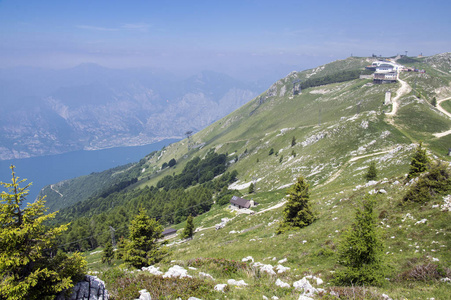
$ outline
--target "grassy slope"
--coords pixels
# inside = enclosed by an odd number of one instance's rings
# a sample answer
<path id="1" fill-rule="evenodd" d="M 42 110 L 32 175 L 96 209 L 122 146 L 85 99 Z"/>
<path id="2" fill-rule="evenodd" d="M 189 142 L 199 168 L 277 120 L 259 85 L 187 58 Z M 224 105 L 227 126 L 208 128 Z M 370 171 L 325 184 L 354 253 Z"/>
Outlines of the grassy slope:
<path id="1" fill-rule="evenodd" d="M 445 101 L 441 103 L 441 106 L 447 111 L 451 113 L 451 101 L 449 100 L 447 101 Z"/>
<path id="2" fill-rule="evenodd" d="M 106 170 L 102 172 L 92 173 L 91 174 L 63 181 L 56 184 L 47 186 L 42 189 L 40 193 L 42 195 L 46 195 L 46 204 L 50 211 L 56 211 L 64 207 L 67 207 L 87 198 L 93 195 L 93 194 L 101 192 L 103 188 L 120 182 L 120 181 L 128 179 L 129 173 L 133 166 L 132 164 L 129 164 Z"/>
<path id="3" fill-rule="evenodd" d="M 291 97 L 292 79 L 325 75 L 341 68 L 359 68 L 370 63 L 365 59 L 353 58 L 291 75 L 278 82 L 265 93 L 231 114 L 191 137 L 189 150 L 188 140 L 173 144 L 148 160 L 144 166 L 147 171 L 141 175 L 140 185 L 155 185 L 160 176 L 180 172 L 186 162 L 196 155 L 203 156 L 211 147 L 222 153 L 229 152 L 231 160 L 236 154 L 240 159 L 229 168 L 239 171 L 239 184 L 245 184 L 257 179 L 257 193 L 249 197 L 262 204 L 255 211 L 272 206 L 283 199 L 286 187 L 300 174 L 305 175 L 311 186 L 311 200 L 319 216 L 318 220 L 309 227 L 279 236 L 275 235 L 276 224 L 270 225 L 272 221 L 280 219 L 282 208 L 251 216 L 238 215 L 222 230 L 207 229 L 196 234 L 194 239 L 186 243 L 172 246 L 172 259 L 178 260 L 177 264 L 186 264 L 187 260 L 200 257 L 210 257 L 240 260 L 250 254 L 258 261 L 275 265 L 277 260 L 287 257 L 291 271 L 279 277 L 290 283 L 307 274 L 319 274 L 327 282 L 337 267 L 335 253 L 340 234 L 352 223 L 354 208 L 363 195 L 375 187 L 357 188 L 365 183 L 363 176 L 370 161 L 376 161 L 380 180 L 377 187 L 388 192 L 378 196 L 378 210 L 380 214 L 380 227 L 384 230 L 387 258 L 391 266 L 390 281 L 376 292 L 380 294 L 384 292 L 396 299 L 423 299 L 428 298 L 445 299 L 451 292 L 450 284 L 436 282 L 391 282 L 400 274 L 415 265 L 429 262 L 436 257 L 444 267 L 451 267 L 450 213 L 431 206 L 443 204 L 441 198 L 425 205 L 398 206 L 407 188 L 401 183 L 406 173 L 415 142 L 422 140 L 435 157 L 445 159 L 450 140 L 449 136 L 438 139 L 431 134 L 449 129 L 451 122 L 427 103 L 434 95 L 451 95 L 448 89 L 451 75 L 444 73 L 446 60 L 442 57 L 421 59 L 417 67 L 426 69 L 427 74 L 405 73 L 400 76 L 416 90 L 401 98 L 401 106 L 392 126 L 383 113 L 392 108 L 382 105 L 386 89 L 396 92 L 400 84 L 374 86 L 366 79 L 306 89 L 299 95 Z M 230 289 L 228 298 L 259 299 L 264 295 L 270 297 L 275 278 L 263 277 L 258 280 L 254 274 L 243 272 L 234 275 L 236 279 L 243 279 L 252 285 L 245 289 Z M 214 207 L 210 212 L 195 219 L 196 227 L 208 228 L 220 222 L 221 218 L 234 216 L 226 207 Z M 275 289 L 271 294 L 288 299 L 297 299 L 299 293 Z M 225 283 L 231 276 L 206 267 L 205 272 L 215 272 L 216 283 Z M 178 163 L 174 168 L 155 173 L 161 164 L 175 157 Z M 223 298 L 222 294 L 204 295 L 199 298 Z M 296 137 L 297 144 L 291 148 L 292 136 Z M 279 156 L 267 154 L 272 147 Z M 427 223 L 414 225 L 417 221 L 427 219 Z M 172 264 L 162 264 L 162 270 L 166 269 Z M 409 212 L 414 219 L 405 218 Z M 243 194 L 248 191 L 243 185 Z M 423 100 L 416 98 L 420 93 Z"/>

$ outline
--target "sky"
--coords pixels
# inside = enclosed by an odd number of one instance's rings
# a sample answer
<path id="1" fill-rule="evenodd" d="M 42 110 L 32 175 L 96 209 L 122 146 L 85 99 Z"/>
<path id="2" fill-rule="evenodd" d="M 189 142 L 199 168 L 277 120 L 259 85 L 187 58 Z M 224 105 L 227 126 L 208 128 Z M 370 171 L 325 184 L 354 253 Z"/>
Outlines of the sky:
<path id="1" fill-rule="evenodd" d="M 205 69 L 237 73 L 247 70 L 282 65 L 299 66 L 300 69 L 314 66 L 350 56 L 369 56 L 373 54 L 385 56 L 408 53 L 409 56 L 428 55 L 451 51 L 451 0 L 424 1 L 410 0 L 386 1 L 342 0 L 338 1 L 282 0 L 273 1 L 261 0 L 189 0 L 156 1 L 76 0 L 0 0 L 0 68 L 27 66 L 51 68 L 70 68 L 82 63 L 94 63 L 113 68 L 147 67 L 160 68 L 175 71 L 194 72 Z"/>

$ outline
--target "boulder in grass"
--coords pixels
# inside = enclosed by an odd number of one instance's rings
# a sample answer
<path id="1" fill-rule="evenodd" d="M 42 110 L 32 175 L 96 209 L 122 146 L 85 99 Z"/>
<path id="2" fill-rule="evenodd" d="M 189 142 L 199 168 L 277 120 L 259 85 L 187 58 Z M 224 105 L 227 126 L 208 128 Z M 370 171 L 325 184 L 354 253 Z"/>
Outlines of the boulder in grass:
<path id="1" fill-rule="evenodd" d="M 173 278 L 177 277 L 182 278 L 186 277 L 191 278 L 193 277 L 187 274 L 187 270 L 182 267 L 178 266 L 179 265 L 175 265 L 169 269 L 163 276 L 163 278 Z"/>
<path id="2" fill-rule="evenodd" d="M 283 288 L 289 288 L 291 287 L 290 284 L 286 283 L 279 279 L 277 279 L 277 281 L 275 283 L 276 286 Z"/>
<path id="3" fill-rule="evenodd" d="M 224 290 L 227 285 L 228 284 L 217 284 L 214 288 L 214 290 L 224 292 Z"/>
<path id="4" fill-rule="evenodd" d="M 228 282 L 229 285 L 240 286 L 247 286 L 248 284 L 243 281 L 245 280 L 241 280 L 237 281 L 233 279 L 229 279 Z"/>

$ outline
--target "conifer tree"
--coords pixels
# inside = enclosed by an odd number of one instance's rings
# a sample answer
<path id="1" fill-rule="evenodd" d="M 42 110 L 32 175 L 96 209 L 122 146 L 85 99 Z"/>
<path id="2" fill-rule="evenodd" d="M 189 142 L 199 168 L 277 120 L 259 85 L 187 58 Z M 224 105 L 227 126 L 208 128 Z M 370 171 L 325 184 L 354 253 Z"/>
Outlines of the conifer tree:
<path id="1" fill-rule="evenodd" d="M 422 142 L 420 142 L 413 156 L 412 157 L 410 165 L 410 170 L 408 174 L 408 178 L 410 179 L 411 178 L 416 177 L 427 170 L 427 166 L 429 162 L 429 159 L 427 155 L 426 151 L 427 150 L 422 148 Z"/>
<path id="2" fill-rule="evenodd" d="M 118 241 L 116 245 L 117 249 L 116 248 L 115 258 L 118 259 L 124 259 L 126 252 L 126 246 L 127 240 L 123 237 L 121 237 Z"/>
<path id="3" fill-rule="evenodd" d="M 308 190 L 309 186 L 306 182 L 302 175 L 300 176 L 295 184 L 289 189 L 288 194 L 288 200 L 283 211 L 283 220 L 277 232 L 278 234 L 282 233 L 287 230 L 291 227 L 297 227 L 301 228 L 310 225 L 316 218 L 316 217 L 312 210 L 311 205 L 309 201 L 309 194 Z"/>
<path id="4" fill-rule="evenodd" d="M 45 201 L 41 198 L 23 208 L 23 204 L 27 197 L 29 184 L 19 187 L 26 180 L 20 180 L 15 174 L 14 166 L 11 166 L 12 174 L 12 183 L 0 182 L 0 185 L 8 190 L 1 193 L 0 214 L 0 299 L 43 299 L 47 297 L 53 297 L 58 293 L 73 287 L 74 283 L 83 277 L 86 270 L 86 260 L 78 253 L 68 256 L 61 252 L 56 252 L 55 243 L 58 236 L 67 229 L 68 225 L 63 225 L 52 228 L 45 225 L 47 221 L 53 219 L 57 213 L 46 214 Z"/>
<path id="5" fill-rule="evenodd" d="M 368 181 L 376 180 L 377 178 L 377 171 L 375 162 L 372 162 L 369 167 L 367 172 L 364 177 Z"/>
<path id="6" fill-rule="evenodd" d="M 338 253 L 339 263 L 346 268 L 335 273 L 335 284 L 356 285 L 368 284 L 373 285 L 380 285 L 385 276 L 384 275 L 386 268 L 383 259 L 383 254 L 384 248 L 380 232 L 377 227 L 377 218 L 374 208 L 375 202 L 374 197 L 367 197 L 361 204 L 362 207 L 356 207 L 355 220 L 351 226 L 343 235 L 339 247 Z"/>
<path id="7" fill-rule="evenodd" d="M 409 188 L 409 189 L 403 199 L 404 202 L 411 202 L 424 203 L 428 202 L 439 195 L 448 195 L 451 191 L 451 175 L 446 165 L 440 164 L 432 165 L 429 170 L 413 184 Z"/>
<path id="8" fill-rule="evenodd" d="M 164 242 L 157 241 L 162 238 L 162 234 L 163 229 L 159 222 L 154 219 L 151 219 L 147 214 L 146 210 L 141 208 L 138 215 L 131 222 L 129 238 L 126 242 L 124 259 L 126 263 L 137 268 L 140 268 L 144 266 L 148 266 L 160 261 L 166 253 L 166 250 L 163 246 Z"/>
<path id="9" fill-rule="evenodd" d="M 437 102 L 436 97 L 433 97 L 431 103 L 435 108 L 437 106 Z"/>
<path id="10" fill-rule="evenodd" d="M 112 264 L 111 263 L 111 262 L 114 257 L 114 250 L 111 241 L 108 241 L 105 246 L 103 250 L 102 257 L 102 263 Z"/>
<path id="11" fill-rule="evenodd" d="M 194 226 L 193 219 L 192 215 L 189 215 L 186 222 L 186 226 L 184 229 L 182 236 L 182 238 L 192 238 L 192 237 L 194 233 Z"/>
<path id="12" fill-rule="evenodd" d="M 296 138 L 293 136 L 291 144 L 291 148 L 292 147 L 296 145 Z"/>
<path id="13" fill-rule="evenodd" d="M 251 182 L 250 186 L 249 184 L 248 193 L 250 194 L 254 193 L 255 189 L 254 191 L 255 187 L 253 182 Z"/>

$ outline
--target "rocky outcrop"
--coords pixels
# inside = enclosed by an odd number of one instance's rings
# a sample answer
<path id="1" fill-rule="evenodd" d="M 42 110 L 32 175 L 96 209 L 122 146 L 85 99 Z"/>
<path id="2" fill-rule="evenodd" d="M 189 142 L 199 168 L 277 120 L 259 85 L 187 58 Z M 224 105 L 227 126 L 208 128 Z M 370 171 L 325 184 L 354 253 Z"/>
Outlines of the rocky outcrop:
<path id="1" fill-rule="evenodd" d="M 95 276 L 86 275 L 83 281 L 78 282 L 74 287 L 70 295 L 61 294 L 56 297 L 55 300 L 67 300 L 65 299 L 74 300 L 105 300 L 109 299 L 108 291 L 106 290 L 104 282 Z"/>

